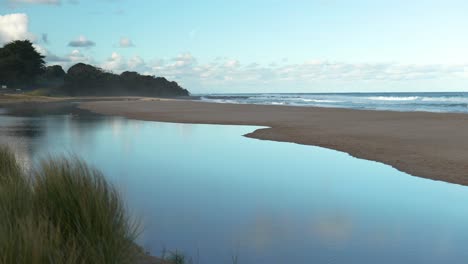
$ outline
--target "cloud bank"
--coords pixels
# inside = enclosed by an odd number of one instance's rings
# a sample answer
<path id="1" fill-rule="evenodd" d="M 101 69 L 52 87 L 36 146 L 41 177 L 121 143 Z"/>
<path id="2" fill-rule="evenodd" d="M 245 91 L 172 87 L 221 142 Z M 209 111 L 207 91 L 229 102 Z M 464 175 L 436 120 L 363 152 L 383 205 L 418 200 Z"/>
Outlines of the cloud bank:
<path id="1" fill-rule="evenodd" d="M 349 82 L 364 81 L 389 82 L 451 78 L 468 77 L 468 65 L 424 65 L 389 63 L 352 63 L 312 60 L 296 64 L 288 63 L 284 61 L 263 65 L 256 63 L 243 64 L 236 59 L 224 58 L 218 58 L 208 63 L 200 63 L 191 53 L 185 53 L 168 60 L 157 59 L 147 62 L 137 56 L 127 59 L 121 55 L 114 52 L 110 58 L 100 66 L 106 69 L 117 72 L 125 70 L 135 70 L 143 73 L 164 76 L 178 81 L 216 86 L 229 84 L 240 85 L 249 85 L 286 83 L 290 84 L 299 83 L 304 84 L 322 81 L 336 81 Z"/>
<path id="2" fill-rule="evenodd" d="M 434 82 L 450 79 L 466 80 L 468 76 L 468 64 L 452 65 L 426 65 L 387 63 L 351 63 L 315 60 L 311 60 L 300 63 L 289 63 L 285 60 L 270 64 L 251 63 L 243 64 L 238 60 L 230 58 L 217 58 L 211 61 L 202 63 L 190 53 L 183 53 L 170 59 L 154 59 L 146 61 L 142 57 L 135 55 L 128 58 L 114 51 L 106 60 L 99 62 L 77 50 L 73 50 L 70 54 L 61 57 L 48 53 L 45 58 L 51 64 L 60 64 L 66 69 L 75 63 L 81 62 L 93 64 L 106 70 L 118 73 L 125 71 L 136 71 L 142 74 L 160 76 L 176 81 L 184 87 L 194 90 L 204 91 L 248 92 L 260 90 L 281 91 L 317 91 L 319 84 L 343 90 L 360 90 L 361 84 L 368 85 L 374 89 L 393 83 L 397 88 L 404 84 L 428 81 Z M 327 91 L 325 88 L 319 91 Z"/>

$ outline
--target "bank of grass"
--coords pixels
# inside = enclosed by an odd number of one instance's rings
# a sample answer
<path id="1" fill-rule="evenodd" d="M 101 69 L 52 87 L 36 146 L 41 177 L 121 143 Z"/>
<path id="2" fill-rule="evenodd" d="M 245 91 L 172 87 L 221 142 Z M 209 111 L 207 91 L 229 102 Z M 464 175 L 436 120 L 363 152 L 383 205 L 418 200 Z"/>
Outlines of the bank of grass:
<path id="1" fill-rule="evenodd" d="M 37 89 L 33 89 L 35 90 L 28 91 L 24 93 L 25 95 L 36 96 L 51 96 L 52 94 L 52 89 L 46 88 L 39 88 Z"/>
<path id="2" fill-rule="evenodd" d="M 100 172 L 91 168 L 77 158 L 53 158 L 42 162 L 38 169 L 26 174 L 19 165 L 12 152 L 4 146 L 0 149 L 0 264 L 16 263 L 21 264 L 64 263 L 68 264 L 83 263 L 137 263 L 141 252 L 134 243 L 138 233 L 138 225 L 130 217 L 125 209 L 122 199 L 115 187 L 108 183 Z"/>
<path id="3" fill-rule="evenodd" d="M 45 103 L 48 102 L 56 102 L 64 100 L 64 98 L 39 95 L 23 94 L 2 94 L 0 90 L 0 104 L 10 104 L 30 102 L 41 102 Z"/>

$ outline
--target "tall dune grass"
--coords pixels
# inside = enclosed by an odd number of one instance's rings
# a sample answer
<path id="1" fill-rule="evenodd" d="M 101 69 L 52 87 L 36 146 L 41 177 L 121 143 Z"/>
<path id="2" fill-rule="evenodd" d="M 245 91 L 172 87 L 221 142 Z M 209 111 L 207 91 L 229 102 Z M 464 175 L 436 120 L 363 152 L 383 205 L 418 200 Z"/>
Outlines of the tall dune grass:
<path id="1" fill-rule="evenodd" d="M 138 233 L 138 225 L 129 217 L 119 193 L 112 185 L 108 183 L 100 172 L 91 168 L 77 158 L 56 158 L 43 161 L 37 170 L 28 175 L 23 172 L 11 151 L 4 147 L 0 147 L 0 264 L 19 263 L 37 264 L 48 263 L 137 263 L 139 251 L 134 242 Z"/>

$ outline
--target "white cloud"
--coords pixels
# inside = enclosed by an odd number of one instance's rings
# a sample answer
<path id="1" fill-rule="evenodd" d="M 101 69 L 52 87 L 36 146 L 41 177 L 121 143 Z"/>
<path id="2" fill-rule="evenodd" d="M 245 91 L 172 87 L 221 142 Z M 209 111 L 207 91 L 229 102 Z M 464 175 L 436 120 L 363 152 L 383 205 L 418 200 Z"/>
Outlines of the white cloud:
<path id="1" fill-rule="evenodd" d="M 225 62 L 224 65 L 225 67 L 230 68 L 238 68 L 240 66 L 240 62 L 237 60 L 229 60 Z"/>
<path id="2" fill-rule="evenodd" d="M 41 55 L 46 56 L 49 54 L 49 51 L 45 48 L 38 44 L 33 44 L 33 46 L 37 52 L 39 52 Z"/>
<path id="3" fill-rule="evenodd" d="M 214 89 L 219 91 L 227 89 L 247 87 L 284 87 L 283 90 L 296 89 L 304 89 L 308 87 L 316 87 L 316 84 L 333 84 L 346 90 L 350 84 L 356 87 L 360 84 L 371 85 L 377 89 L 383 84 L 387 85 L 393 83 L 397 87 L 403 82 L 442 80 L 450 78 L 460 78 L 467 77 L 468 65 L 406 65 L 394 63 L 355 63 L 335 62 L 319 60 L 311 60 L 296 64 L 288 63 L 284 59 L 282 62 L 263 65 L 257 63 L 241 64 L 237 59 L 221 58 L 205 63 L 198 63 L 197 59 L 189 53 L 184 53 L 169 61 L 159 61 L 155 64 L 148 63 L 154 75 L 167 77 L 183 84 L 188 88 L 193 87 L 206 90 Z"/>
<path id="4" fill-rule="evenodd" d="M 8 42 L 15 40 L 26 40 L 24 39 L 34 40 L 34 35 L 29 32 L 29 20 L 27 15 L 18 13 L 19 14 L 14 14 L 0 15 L 0 46 Z"/>
<path id="5" fill-rule="evenodd" d="M 104 69 L 117 72 L 125 70 L 126 66 L 126 63 L 123 57 L 119 54 L 115 52 L 113 52 L 110 58 L 109 58 L 100 66 Z"/>
<path id="6" fill-rule="evenodd" d="M 184 53 L 177 56 L 177 57 L 173 59 L 173 63 L 170 66 L 174 68 L 181 68 L 190 66 L 195 64 L 196 63 L 196 59 L 189 53 Z"/>
<path id="7" fill-rule="evenodd" d="M 128 63 L 128 67 L 131 69 L 136 69 L 140 67 L 145 65 L 145 63 L 143 59 L 141 57 L 137 56 L 133 56 L 133 57 L 129 59 Z"/>
<path id="8" fill-rule="evenodd" d="M 106 61 L 96 64 L 104 69 L 119 73 L 126 71 L 136 71 L 143 74 L 161 76 L 174 80 L 183 86 L 191 90 L 206 91 L 251 91 L 251 89 L 275 91 L 270 87 L 276 87 L 283 90 L 305 91 L 314 89 L 309 91 L 326 91 L 326 87 L 333 87 L 342 91 L 354 91 L 359 90 L 363 87 L 378 89 L 383 86 L 403 87 L 402 84 L 407 85 L 424 82 L 443 82 L 448 79 L 466 82 L 468 78 L 468 64 L 452 65 L 419 65 L 391 63 L 355 63 L 337 62 L 322 60 L 308 60 L 301 63 L 289 63 L 285 59 L 279 62 L 267 64 L 252 63 L 244 64 L 233 58 L 217 58 L 208 62 L 200 63 L 191 53 L 184 53 L 168 60 L 157 59 L 146 61 L 137 56 L 127 58 L 118 53 L 114 52 Z M 91 58 L 83 55 L 79 50 L 75 50 L 70 54 L 64 57 L 56 57 L 48 52 L 47 60 L 54 59 L 66 66 L 77 62 L 94 63 Z"/>
<path id="9" fill-rule="evenodd" d="M 84 54 L 79 50 L 77 49 L 73 50 L 69 53 L 63 56 L 60 56 L 56 55 L 45 49 L 46 52 L 45 57 L 46 55 L 45 61 L 46 61 L 48 65 L 60 65 L 66 70 L 73 65 L 78 63 L 95 64 L 95 60 L 91 57 Z"/>
<path id="10" fill-rule="evenodd" d="M 102 68 L 116 73 L 120 73 L 124 71 L 135 71 L 141 73 L 141 74 L 152 75 L 154 71 L 152 69 L 140 56 L 134 56 L 127 59 L 123 56 L 117 52 L 113 52 L 109 58 L 98 66 Z"/>
<path id="11" fill-rule="evenodd" d="M 71 62 L 76 63 L 82 62 L 83 63 L 88 63 L 92 61 L 92 59 L 86 56 L 79 50 L 75 49 L 67 56 Z"/>
<path id="12" fill-rule="evenodd" d="M 41 4 L 56 5 L 60 5 L 61 3 L 61 1 L 59 0 L 9 0 L 10 3 L 15 4 Z"/>
<path id="13" fill-rule="evenodd" d="M 122 48 L 134 47 L 134 45 L 131 39 L 124 37 L 122 37 L 121 39 L 120 37 L 119 46 Z"/>
<path id="14" fill-rule="evenodd" d="M 69 42 L 68 46 L 73 47 L 86 47 L 84 48 L 95 46 L 95 42 L 92 41 L 87 39 L 85 36 L 80 36 L 75 40 L 73 40 Z"/>
<path id="15" fill-rule="evenodd" d="M 36 43 L 32 45 L 41 55 L 45 56 L 45 61 L 50 64 L 54 64 L 69 62 L 71 61 L 70 58 L 65 56 L 63 57 L 58 56 L 50 52 L 49 50 L 42 46 Z"/>

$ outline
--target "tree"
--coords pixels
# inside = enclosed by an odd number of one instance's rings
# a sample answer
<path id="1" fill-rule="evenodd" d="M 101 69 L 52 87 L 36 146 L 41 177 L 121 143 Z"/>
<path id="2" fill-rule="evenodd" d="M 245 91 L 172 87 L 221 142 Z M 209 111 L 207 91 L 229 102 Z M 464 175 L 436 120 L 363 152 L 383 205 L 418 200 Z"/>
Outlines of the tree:
<path id="1" fill-rule="evenodd" d="M 44 78 L 49 79 L 63 79 L 66 73 L 60 65 L 54 65 L 50 66 L 47 66 L 43 74 Z"/>
<path id="2" fill-rule="evenodd" d="M 29 40 L 17 40 L 6 44 L 3 48 L 0 48 L 0 83 L 15 87 L 22 87 L 22 88 L 30 86 L 34 84 L 37 77 L 45 71 L 45 65 L 44 56 L 37 52 Z"/>
<path id="3" fill-rule="evenodd" d="M 82 63 L 78 63 L 68 69 L 67 73 L 65 77 L 65 84 L 63 88 L 65 92 L 71 95 L 92 95 L 96 96 L 103 95 L 111 95 L 119 90 L 118 80 L 118 76 L 111 73 L 107 72 L 100 68 L 94 67 L 94 66 Z"/>
<path id="4" fill-rule="evenodd" d="M 62 67 L 59 65 L 54 65 L 50 66 L 47 66 L 44 71 L 36 80 L 36 84 L 37 84 L 42 88 L 58 88 L 62 86 L 64 82 L 64 79 L 66 74 Z"/>
<path id="5" fill-rule="evenodd" d="M 124 72 L 120 75 L 115 74 L 93 66 L 82 63 L 78 63 L 68 69 L 62 90 L 65 94 L 72 95 L 92 95 L 97 96 L 102 95 L 107 96 L 111 95 L 152 96 L 188 96 L 189 92 L 181 87 L 175 82 L 170 82 L 164 78 L 142 75 L 135 72 Z"/>

